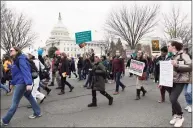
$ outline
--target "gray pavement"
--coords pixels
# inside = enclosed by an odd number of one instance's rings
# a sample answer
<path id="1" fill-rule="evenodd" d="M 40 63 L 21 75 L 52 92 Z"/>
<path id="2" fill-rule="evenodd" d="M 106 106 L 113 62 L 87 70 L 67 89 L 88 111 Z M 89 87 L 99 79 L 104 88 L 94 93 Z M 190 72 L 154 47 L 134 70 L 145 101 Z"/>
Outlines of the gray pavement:
<path id="1" fill-rule="evenodd" d="M 118 95 L 114 96 L 114 102 L 112 106 L 108 106 L 108 100 L 99 93 L 97 93 L 98 107 L 94 108 L 88 108 L 87 106 L 91 101 L 91 90 L 86 89 L 81 86 L 86 82 L 84 81 L 79 81 L 75 79 L 69 79 L 69 81 L 75 88 L 73 92 L 69 92 L 68 93 L 69 89 L 66 85 L 66 94 L 58 96 L 57 93 L 61 90 L 55 90 L 56 86 L 52 87 L 51 86 L 52 90 L 49 96 L 48 95 L 43 104 L 41 104 L 41 108 L 43 116 L 37 119 L 28 119 L 28 115 L 32 114 L 32 110 L 26 108 L 28 101 L 24 98 L 22 99 L 18 109 L 11 122 L 8 127 L 174 127 L 169 124 L 170 119 L 172 118 L 171 113 L 171 106 L 168 98 L 168 94 L 166 92 L 166 102 L 161 104 L 156 101 L 160 98 L 160 93 L 155 83 L 151 80 L 147 81 L 145 87 L 148 92 L 146 96 L 141 98 L 141 100 L 137 101 L 134 100 L 136 95 L 135 84 L 135 77 L 129 78 L 127 74 L 122 80 L 122 81 L 127 87 L 124 92 L 122 92 Z M 11 103 L 11 96 L 5 96 L 2 92 L 1 97 L 1 118 L 7 111 Z M 192 127 L 191 118 L 191 114 L 183 110 L 185 119 L 183 127 Z M 106 89 L 108 93 L 113 94 L 115 88 L 115 84 L 106 84 Z M 182 92 L 179 101 L 184 109 L 185 103 L 184 97 Z"/>

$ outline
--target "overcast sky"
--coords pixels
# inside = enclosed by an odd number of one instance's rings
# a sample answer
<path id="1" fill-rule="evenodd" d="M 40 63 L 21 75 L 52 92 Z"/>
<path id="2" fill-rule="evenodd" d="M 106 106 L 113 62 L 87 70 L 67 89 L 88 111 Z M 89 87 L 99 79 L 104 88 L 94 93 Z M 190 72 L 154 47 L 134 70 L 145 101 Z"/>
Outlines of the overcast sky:
<path id="1" fill-rule="evenodd" d="M 191 1 L 7 1 L 7 7 L 14 9 L 17 13 L 23 12 L 25 15 L 33 20 L 33 30 L 37 33 L 39 37 L 36 41 L 36 45 L 40 45 L 41 39 L 44 43 L 50 37 L 50 33 L 54 26 L 57 22 L 59 12 L 61 12 L 63 23 L 67 28 L 70 34 L 71 38 L 74 38 L 74 33 L 87 30 L 98 31 L 93 33 L 94 40 L 101 39 L 103 38 L 103 27 L 106 19 L 111 9 L 120 7 L 123 5 L 130 7 L 136 3 L 138 5 L 148 5 L 159 4 L 161 7 L 161 12 L 159 17 L 161 20 L 161 14 L 166 13 L 171 11 L 172 6 L 176 6 L 181 8 L 181 12 L 188 15 L 188 21 L 191 22 Z M 163 36 L 163 28 L 160 24 L 151 35 L 153 36 Z"/>

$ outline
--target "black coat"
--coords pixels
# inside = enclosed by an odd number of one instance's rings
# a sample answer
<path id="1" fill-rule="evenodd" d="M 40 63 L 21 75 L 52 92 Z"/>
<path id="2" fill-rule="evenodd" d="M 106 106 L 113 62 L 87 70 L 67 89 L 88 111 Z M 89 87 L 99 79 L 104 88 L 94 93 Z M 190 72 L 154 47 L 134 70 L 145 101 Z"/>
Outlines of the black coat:
<path id="1" fill-rule="evenodd" d="M 105 91 L 105 79 L 106 71 L 105 66 L 101 63 L 97 63 L 93 65 L 92 72 L 93 70 L 92 77 L 92 82 L 93 90 L 100 91 Z"/>
<path id="2" fill-rule="evenodd" d="M 77 66 L 78 69 L 82 69 L 83 67 L 83 65 L 84 63 L 82 58 L 79 58 Z"/>
<path id="3" fill-rule="evenodd" d="M 72 72 L 76 72 L 75 63 L 74 59 L 73 61 L 72 59 L 70 65 L 70 69 Z"/>
<path id="4" fill-rule="evenodd" d="M 66 72 L 68 75 L 69 71 L 69 60 L 66 58 L 62 59 L 61 60 L 61 64 L 60 71 L 60 75 L 62 75 L 62 73 Z"/>

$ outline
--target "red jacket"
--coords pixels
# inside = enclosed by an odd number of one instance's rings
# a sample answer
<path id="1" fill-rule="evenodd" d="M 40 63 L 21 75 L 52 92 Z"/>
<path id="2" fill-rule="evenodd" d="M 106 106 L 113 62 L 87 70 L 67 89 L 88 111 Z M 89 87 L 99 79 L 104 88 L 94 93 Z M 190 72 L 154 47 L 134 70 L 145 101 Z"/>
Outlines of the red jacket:
<path id="1" fill-rule="evenodd" d="M 112 65 L 113 71 L 114 73 L 121 72 L 125 73 L 125 69 L 124 66 L 125 68 L 124 63 L 124 59 L 120 58 L 115 58 L 113 61 Z"/>

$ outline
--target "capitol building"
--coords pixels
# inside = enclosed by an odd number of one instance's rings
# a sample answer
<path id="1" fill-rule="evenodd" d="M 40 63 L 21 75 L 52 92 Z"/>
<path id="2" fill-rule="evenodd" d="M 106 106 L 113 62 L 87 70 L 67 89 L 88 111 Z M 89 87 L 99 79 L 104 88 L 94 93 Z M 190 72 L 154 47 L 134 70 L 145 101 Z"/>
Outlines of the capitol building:
<path id="1" fill-rule="evenodd" d="M 60 13 L 59 12 L 58 22 L 54 27 L 51 32 L 51 34 L 49 38 L 46 42 L 46 47 L 44 47 L 45 52 L 48 53 L 49 48 L 52 47 L 57 47 L 61 52 L 65 52 L 69 57 L 77 57 L 77 55 L 83 55 L 84 52 L 88 52 L 90 49 L 94 49 L 95 53 L 95 54 L 99 55 L 104 54 L 104 48 L 105 42 L 103 41 L 97 41 L 87 42 L 87 44 L 84 48 L 80 48 L 79 45 L 76 44 L 76 41 L 70 38 L 69 33 L 67 29 L 64 25 L 62 21 L 62 18 Z"/>

